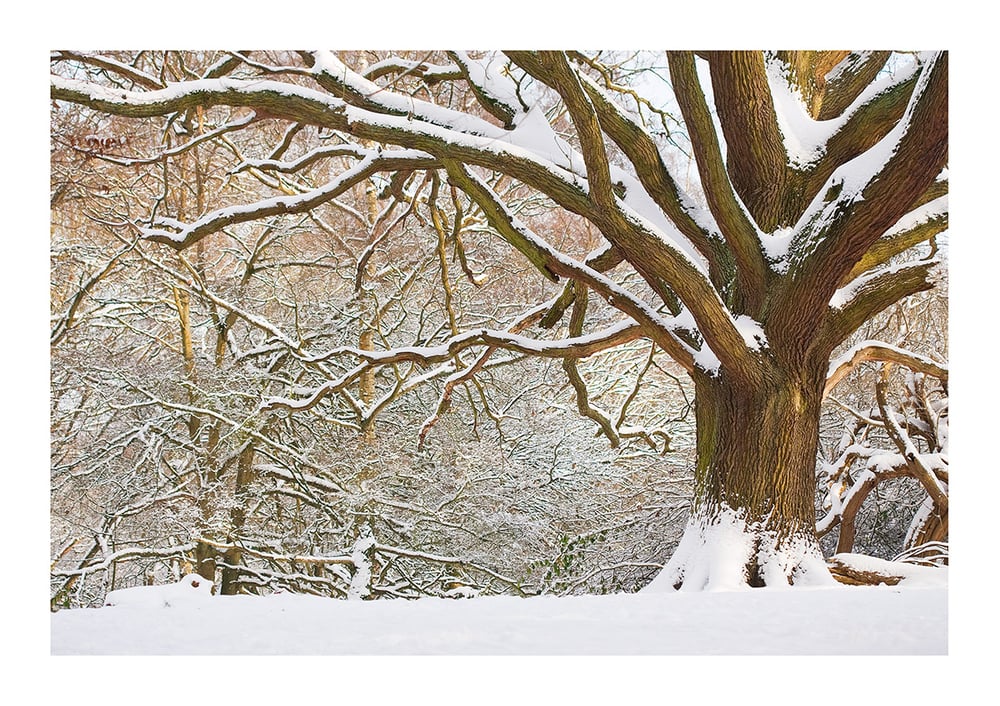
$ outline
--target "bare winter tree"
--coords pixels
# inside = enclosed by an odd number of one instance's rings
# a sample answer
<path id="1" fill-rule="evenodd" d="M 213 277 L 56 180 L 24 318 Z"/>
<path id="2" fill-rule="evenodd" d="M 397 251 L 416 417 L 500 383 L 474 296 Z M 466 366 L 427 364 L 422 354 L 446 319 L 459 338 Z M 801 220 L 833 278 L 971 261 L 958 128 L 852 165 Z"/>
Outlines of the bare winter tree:
<path id="1" fill-rule="evenodd" d="M 939 260 L 926 244 L 947 227 L 948 53 L 828 52 L 667 52 L 665 69 L 649 68 L 644 75 L 668 80 L 683 121 L 674 127 L 626 61 L 595 53 L 510 51 L 475 54 L 455 52 L 414 57 L 302 52 L 289 54 L 226 52 L 206 70 L 167 72 L 154 55 L 53 54 L 51 98 L 102 114 L 189 128 L 175 132 L 188 144 L 226 140 L 266 122 L 283 127 L 262 160 L 233 155 L 232 167 L 271 175 L 278 196 L 238 200 L 231 193 L 192 219 L 164 213 L 151 202 L 132 204 L 129 227 L 143 238 L 184 253 L 216 233 L 236 238 L 249 225 L 280 216 L 309 213 L 383 174 L 383 195 L 424 208 L 440 237 L 459 257 L 464 230 L 480 219 L 535 267 L 537 299 L 496 326 L 469 325 L 455 316 L 434 340 L 380 349 L 374 342 L 328 348 L 275 329 L 271 335 L 303 366 L 354 360 L 343 376 L 264 404 L 292 411 L 312 407 L 374 371 L 408 363 L 453 366 L 439 408 L 443 413 L 454 385 L 476 379 L 498 350 L 561 359 L 580 408 L 614 444 L 628 434 L 655 436 L 594 405 L 576 361 L 642 339 L 672 358 L 691 379 L 696 393 L 697 457 L 694 507 L 682 543 L 654 585 L 690 589 L 748 584 L 754 586 L 830 580 L 816 537 L 813 499 L 820 411 L 831 354 L 859 325 L 895 302 L 932 286 Z M 519 213 L 523 199 L 541 197 L 601 238 L 598 246 L 586 253 L 550 219 Z M 670 167 L 668 140 L 687 141 L 698 177 L 687 181 Z M 321 144 L 284 157 L 296 134 L 308 127 L 323 137 Z M 318 187 L 294 177 L 317 164 L 328 165 Z M 378 402 L 353 400 L 364 420 Z M 134 164 L 155 170 L 156 158 Z"/>
<path id="2" fill-rule="evenodd" d="M 858 408 L 837 399 L 836 405 L 847 413 L 841 437 L 832 449 L 831 458 L 820 466 L 820 478 L 826 490 L 825 515 L 817 525 L 821 536 L 838 528 L 836 550 L 838 554 L 853 553 L 865 502 L 881 488 L 892 487 L 904 479 L 917 489 L 917 506 L 892 554 L 885 558 L 935 565 L 948 563 L 949 491 L 948 434 L 948 370 L 945 364 L 902 348 L 871 340 L 862 340 L 831 364 L 830 391 L 854 369 L 866 364 L 875 365 L 874 400 L 867 408 Z M 842 559 L 835 562 L 837 573 L 842 577 L 847 570 Z"/>

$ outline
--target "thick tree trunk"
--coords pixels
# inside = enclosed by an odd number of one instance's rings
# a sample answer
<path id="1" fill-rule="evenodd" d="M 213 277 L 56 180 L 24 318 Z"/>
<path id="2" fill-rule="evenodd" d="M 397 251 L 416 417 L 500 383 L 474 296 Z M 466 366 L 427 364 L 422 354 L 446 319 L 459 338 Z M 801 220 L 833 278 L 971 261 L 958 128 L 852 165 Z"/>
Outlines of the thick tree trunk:
<path id="1" fill-rule="evenodd" d="M 786 371 L 770 370 L 763 383 L 755 386 L 740 385 L 721 377 L 696 379 L 698 441 L 695 498 L 691 518 L 674 556 L 650 587 L 654 590 L 729 590 L 749 586 L 787 586 L 794 583 L 832 583 L 815 534 L 815 465 L 823 376 L 817 365 L 811 370 Z"/>

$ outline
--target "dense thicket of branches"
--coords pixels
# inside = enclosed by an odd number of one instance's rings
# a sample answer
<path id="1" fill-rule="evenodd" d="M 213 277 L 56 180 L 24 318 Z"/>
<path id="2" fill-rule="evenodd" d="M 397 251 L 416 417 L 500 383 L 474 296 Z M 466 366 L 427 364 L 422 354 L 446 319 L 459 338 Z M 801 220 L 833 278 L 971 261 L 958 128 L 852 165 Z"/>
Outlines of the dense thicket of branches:
<path id="1" fill-rule="evenodd" d="M 145 545 L 147 564 L 185 557 L 229 592 L 291 581 L 339 596 L 404 595 L 464 588 L 524 591 L 526 579 L 493 563 L 501 544 L 532 543 L 521 556 L 548 566 L 536 591 L 617 530 L 622 549 L 557 590 L 612 583 L 634 589 L 649 579 L 672 545 L 665 519 L 627 551 L 648 513 L 675 503 L 670 453 L 685 450 L 682 423 L 693 408 L 697 430 L 693 512 L 684 539 L 659 584 L 689 588 L 827 579 L 815 530 L 815 467 L 824 394 L 832 358 L 870 318 L 933 285 L 941 259 L 936 239 L 947 227 L 947 53 L 863 52 L 580 53 L 61 52 L 52 54 L 53 143 L 53 466 L 56 485 L 87 496 L 86 540 L 60 526 L 73 566 L 55 571 L 61 596 L 83 575 Z M 609 472 L 596 473 L 592 447 L 566 438 L 576 424 L 548 417 L 552 404 L 568 400 L 619 456 Z M 551 482 L 517 500 L 455 470 L 489 468 L 482 454 L 498 453 L 488 474 L 517 485 L 546 468 Z M 940 362 L 868 345 L 861 361 L 906 362 L 915 373 L 941 375 Z M 163 512 L 155 541 L 120 531 L 130 517 Z M 947 477 L 917 468 L 940 523 Z M 889 418 L 888 375 L 878 394 L 884 428 L 903 445 L 914 436 Z M 576 506 L 591 520 L 553 533 L 547 513 Z M 746 547 L 721 562 L 716 529 L 731 525 Z M 522 527 L 500 515 L 525 501 L 538 504 Z M 401 453 L 396 438 L 412 433 L 423 450 Z M 512 476 L 501 471 L 520 451 L 528 461 Z M 471 490 L 482 491 L 473 511 L 461 504 Z M 542 368 L 524 368 L 526 357 L 553 361 Z M 937 427 L 943 407 L 927 398 Z"/>

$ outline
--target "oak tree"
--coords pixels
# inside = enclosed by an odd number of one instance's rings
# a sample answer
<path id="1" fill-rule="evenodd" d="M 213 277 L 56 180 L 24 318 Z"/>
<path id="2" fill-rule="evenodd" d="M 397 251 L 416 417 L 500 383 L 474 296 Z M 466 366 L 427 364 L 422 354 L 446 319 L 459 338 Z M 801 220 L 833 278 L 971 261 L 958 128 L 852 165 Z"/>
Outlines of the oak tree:
<path id="1" fill-rule="evenodd" d="M 650 58 L 585 52 L 523 51 L 369 56 L 323 52 L 225 52 L 208 69 L 172 75 L 99 53 L 55 52 L 50 97 L 106 115 L 204 128 L 177 132 L 187 144 L 219 141 L 264 123 L 281 126 L 264 159 L 233 158 L 232 173 L 249 168 L 272 176 L 275 196 L 206 204 L 196 218 L 180 218 L 136 202 L 130 226 L 145 240 L 185 253 L 218 233 L 230 238 L 249 225 L 288 215 L 309 213 L 361 184 L 381 183 L 381 196 L 420 207 L 461 262 L 463 230 L 479 218 L 531 264 L 541 296 L 498 326 L 461 326 L 455 317 L 432 343 L 379 348 L 374 341 L 328 348 L 274 330 L 274 337 L 304 366 L 349 359 L 348 373 L 290 397 L 263 402 L 292 412 L 319 404 L 375 371 L 404 363 L 454 366 L 445 391 L 476 378 L 497 350 L 561 359 L 582 411 L 614 443 L 636 430 L 591 404 L 578 360 L 642 339 L 674 360 L 693 382 L 696 398 L 697 451 L 694 506 L 683 540 L 654 586 L 692 589 L 830 581 L 815 534 L 814 479 L 820 412 L 831 354 L 866 320 L 903 298 L 932 287 L 940 260 L 927 244 L 947 227 L 947 52 L 896 54 L 870 51 L 666 52 L 665 67 L 650 66 Z M 600 237 L 599 247 L 583 253 L 546 219 L 523 216 L 517 205 L 534 196 Z M 697 178 L 679 175 L 668 154 L 672 142 L 689 148 Z M 667 82 L 681 118 L 674 123 L 662 109 L 664 90 L 633 79 L 651 75 Z M 284 159 L 296 135 L 308 127 L 322 138 Z M 330 165 L 318 187 L 294 177 L 317 164 Z M 378 402 L 364 394 L 352 402 L 367 419 Z"/>

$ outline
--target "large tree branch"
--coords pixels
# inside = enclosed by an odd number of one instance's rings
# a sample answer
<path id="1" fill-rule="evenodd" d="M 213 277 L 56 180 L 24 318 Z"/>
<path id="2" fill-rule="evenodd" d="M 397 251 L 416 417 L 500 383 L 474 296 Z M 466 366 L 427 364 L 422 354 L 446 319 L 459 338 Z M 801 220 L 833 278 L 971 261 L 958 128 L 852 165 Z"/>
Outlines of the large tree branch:
<path id="1" fill-rule="evenodd" d="M 823 394 L 825 398 L 848 373 L 863 363 L 872 361 L 889 362 L 902 365 L 916 372 L 932 375 L 947 384 L 949 371 L 947 366 L 925 356 L 875 340 L 865 340 L 855 345 L 836 360 L 831 362 Z"/>
<path id="2" fill-rule="evenodd" d="M 821 110 L 827 89 L 827 77 L 830 71 L 844 59 L 849 52 L 840 50 L 828 51 L 794 51 L 777 51 L 777 58 L 786 65 L 789 81 L 798 90 L 811 117 L 816 118 Z"/>
<path id="3" fill-rule="evenodd" d="M 821 331 L 813 343 L 813 349 L 822 355 L 827 355 L 839 345 L 855 330 L 874 315 L 908 296 L 931 289 L 934 283 L 934 269 L 942 264 L 937 259 L 906 263 L 864 275 L 838 291 L 827 309 Z"/>
<path id="4" fill-rule="evenodd" d="M 820 120 L 827 120 L 841 115 L 861 94 L 868 85 L 874 80 L 892 53 L 888 51 L 862 51 L 851 53 L 825 75 L 825 84 L 823 88 L 821 103 L 816 118 Z"/>
<path id="5" fill-rule="evenodd" d="M 932 185 L 947 161 L 948 135 L 947 104 L 947 52 L 938 55 L 925 69 L 906 114 L 895 130 L 874 148 L 868 160 L 877 160 L 867 175 L 858 175 L 859 166 L 853 161 L 831 176 L 831 190 L 807 215 L 798 227 L 790 249 L 791 261 L 787 283 L 776 291 L 771 304 L 775 313 L 769 323 L 773 336 L 791 356 L 799 355 L 812 339 L 826 314 L 827 305 L 843 279 L 879 238 L 910 211 L 914 203 Z"/>
<path id="6" fill-rule="evenodd" d="M 948 206 L 947 197 L 941 197 L 910 213 L 882 237 L 873 244 L 863 257 L 845 277 L 842 284 L 846 284 L 861 277 L 864 273 L 885 265 L 893 258 L 922 243 L 929 241 L 948 228 Z"/>
<path id="7" fill-rule="evenodd" d="M 736 191 L 760 228 L 769 233 L 782 224 L 785 183 L 788 176 L 788 157 L 778 124 L 763 57 L 760 52 L 733 51 L 729 52 L 710 52 L 709 61 L 715 103 L 725 139 L 727 170 Z"/>
<path id="8" fill-rule="evenodd" d="M 561 206 L 596 223 L 653 287 L 658 279 L 666 283 L 688 307 L 709 347 L 723 366 L 736 376 L 751 376 L 757 373 L 757 364 L 723 302 L 700 267 L 642 218 L 616 209 L 612 214 L 599 208 L 589 198 L 586 182 L 571 172 L 514 144 L 498 141 L 496 136 L 512 135 L 490 125 L 491 136 L 471 134 L 409 117 L 370 113 L 313 90 L 274 81 L 201 80 L 183 83 L 160 91 L 133 93 L 52 77 L 52 97 L 86 105 L 108 113 L 133 117 L 147 117 L 167 114 L 198 105 L 234 105 L 258 108 L 276 117 L 318 125 L 353 134 L 357 137 L 420 150 L 441 158 L 501 171 L 546 194 Z M 276 213 L 286 212 L 287 203 L 274 203 Z M 162 237 L 177 244 L 181 240 L 164 232 Z"/>
<path id="9" fill-rule="evenodd" d="M 736 185 L 730 178 L 710 113 L 698 77 L 693 54 L 682 52 L 669 52 L 668 57 L 675 94 L 688 129 L 700 177 L 709 207 L 726 241 L 731 248 L 737 262 L 738 276 L 738 288 L 745 310 L 754 311 L 759 307 L 767 279 L 767 268 L 761 248 L 757 227 L 741 204 L 735 190 Z"/>
<path id="10" fill-rule="evenodd" d="M 678 186 L 664 163 L 659 149 L 652 137 L 640 123 L 616 104 L 596 83 L 584 76 L 580 76 L 580 80 L 590 99 L 602 128 L 635 166 L 637 178 L 655 202 L 710 264 L 710 269 L 714 269 L 724 252 L 716 235 L 696 220 L 696 213 L 700 210 Z"/>
<path id="11" fill-rule="evenodd" d="M 590 198 L 600 209 L 616 209 L 615 196 L 612 187 L 610 168 L 602 134 L 596 113 L 577 76 L 562 52 L 530 52 L 510 51 L 508 56 L 535 78 L 554 89 L 562 99 L 565 104 L 581 145 L 583 159 L 586 166 Z"/>
<path id="12" fill-rule="evenodd" d="M 487 185 L 458 163 L 446 161 L 445 166 L 449 173 L 449 177 L 478 204 L 498 233 L 540 267 L 551 273 L 583 282 L 604 298 L 612 306 L 624 312 L 644 327 L 651 338 L 686 369 L 693 369 L 694 363 L 691 353 L 666 326 L 662 318 L 640 300 L 605 276 L 585 265 L 569 258 L 555 250 L 516 219 Z"/>
<path id="13" fill-rule="evenodd" d="M 794 178 L 799 181 L 800 202 L 805 207 L 820 191 L 837 168 L 872 148 L 896 126 L 904 113 L 917 82 L 918 71 L 910 75 L 905 75 L 852 112 L 841 127 L 826 141 L 823 154 L 806 172 L 794 174 Z M 794 213 L 795 218 L 799 217 L 802 213 Z"/>

